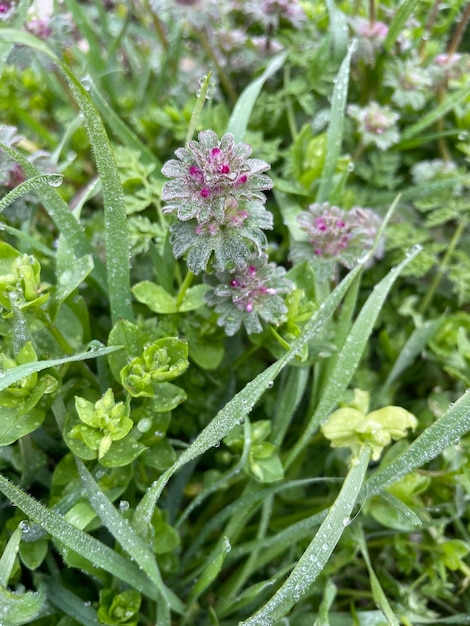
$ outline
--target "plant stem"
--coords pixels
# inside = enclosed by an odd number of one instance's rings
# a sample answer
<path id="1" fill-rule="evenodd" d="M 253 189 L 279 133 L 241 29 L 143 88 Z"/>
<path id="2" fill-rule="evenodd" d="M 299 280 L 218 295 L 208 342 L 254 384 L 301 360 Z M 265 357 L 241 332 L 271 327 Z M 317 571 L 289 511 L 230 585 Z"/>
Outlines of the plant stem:
<path id="1" fill-rule="evenodd" d="M 179 308 L 182 303 L 183 299 L 195 276 L 189 269 L 180 288 L 176 301 L 176 305 L 177 309 Z"/>
<path id="2" fill-rule="evenodd" d="M 373 26 L 375 22 L 375 1 L 373 0 L 369 0 L 369 22 L 370 26 Z"/>
<path id="3" fill-rule="evenodd" d="M 459 45 L 464 32 L 468 21 L 470 18 L 470 2 L 469 2 L 461 19 L 455 31 L 452 39 L 450 43 L 447 51 L 448 57 L 451 57 L 456 51 Z"/>

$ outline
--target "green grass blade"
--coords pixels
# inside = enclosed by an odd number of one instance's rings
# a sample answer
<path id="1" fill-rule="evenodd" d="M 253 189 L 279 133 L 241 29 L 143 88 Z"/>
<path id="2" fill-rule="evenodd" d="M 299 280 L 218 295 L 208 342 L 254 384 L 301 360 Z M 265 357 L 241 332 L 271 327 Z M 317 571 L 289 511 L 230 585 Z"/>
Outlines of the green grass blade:
<path id="1" fill-rule="evenodd" d="M 375 604 L 383 613 L 387 620 L 387 624 L 390 626 L 400 626 L 400 623 L 392 609 L 385 594 L 378 578 L 372 565 L 367 547 L 366 540 L 363 533 L 362 528 L 355 528 L 354 537 L 365 562 L 369 575 L 373 597 Z"/>
<path id="2" fill-rule="evenodd" d="M 344 13 L 338 9 L 334 0 L 326 0 L 326 3 L 329 15 L 330 23 L 330 33 L 333 56 L 335 60 L 339 61 L 346 55 L 348 40 L 348 24 Z"/>
<path id="3" fill-rule="evenodd" d="M 376 472 L 367 482 L 364 495 L 373 495 L 378 493 L 387 486 L 399 480 L 411 472 L 421 467 L 426 463 L 440 455 L 444 450 L 470 431 L 470 391 L 468 390 L 440 417 L 432 424 L 403 452 L 390 463 Z"/>
<path id="4" fill-rule="evenodd" d="M 333 91 L 329 126 L 327 133 L 327 139 L 325 159 L 316 200 L 318 202 L 324 202 L 328 200 L 329 194 L 333 187 L 332 182 L 338 159 L 341 153 L 341 149 L 346 106 L 348 95 L 349 78 L 351 58 L 355 48 L 354 42 L 350 45 L 346 55 L 342 62 L 336 78 L 336 82 Z"/>
<path id="5" fill-rule="evenodd" d="M 41 193 L 44 188 L 55 187 L 59 186 L 63 180 L 63 176 L 59 174 L 50 174 L 48 175 L 42 175 L 31 178 L 21 183 L 7 194 L 0 200 L 0 213 L 4 211 L 9 205 L 22 196 L 32 191 L 35 191 Z"/>
<path id="6" fill-rule="evenodd" d="M 421 327 L 415 329 L 400 352 L 384 384 L 384 388 L 390 387 L 397 378 L 412 364 L 414 360 L 425 348 L 429 341 L 434 335 L 442 322 L 442 318 L 425 322 Z"/>
<path id="7" fill-rule="evenodd" d="M 170 624 L 170 618 L 169 614 L 170 602 L 168 591 L 163 582 L 154 556 L 147 545 L 135 531 L 127 520 L 120 514 L 102 491 L 82 462 L 76 459 L 79 475 L 85 487 L 89 501 L 103 523 L 115 538 L 151 580 L 160 596 L 160 600 L 167 608 L 167 623 Z M 184 608 L 179 600 L 173 608 L 178 608 L 182 613 Z"/>
<path id="8" fill-rule="evenodd" d="M 435 107 L 428 113 L 422 117 L 419 121 L 407 128 L 401 135 L 401 141 L 405 142 L 419 134 L 423 130 L 436 122 L 444 116 L 448 112 L 461 103 L 466 101 L 470 95 L 470 85 L 467 85 L 451 93 L 444 98 L 442 102 Z M 400 149 L 400 143 L 395 148 Z"/>
<path id="9" fill-rule="evenodd" d="M 285 463 L 285 467 L 289 467 L 308 444 L 312 436 L 321 424 L 333 410 L 350 382 L 357 367 L 382 307 L 391 288 L 401 272 L 417 255 L 420 251 L 421 247 L 415 247 L 409 252 L 401 263 L 393 268 L 385 278 L 374 287 L 373 291 L 361 310 L 336 359 L 337 365 L 329 376 L 317 407 L 307 427 L 290 451 Z"/>
<path id="10" fill-rule="evenodd" d="M 399 7 L 391 23 L 384 43 L 384 47 L 387 52 L 390 52 L 398 37 L 401 33 L 407 21 L 412 14 L 415 8 L 418 4 L 420 0 L 405 0 Z"/>
<path id="11" fill-rule="evenodd" d="M 233 134 L 236 142 L 243 140 L 254 105 L 260 93 L 265 81 L 281 68 L 287 57 L 287 53 L 281 53 L 273 58 L 268 65 L 263 74 L 254 81 L 242 92 L 235 105 L 230 119 L 226 131 Z"/>
<path id="12" fill-rule="evenodd" d="M 54 188 L 48 186 L 42 188 L 42 200 L 45 208 L 50 217 L 58 229 L 67 240 L 69 244 L 73 249 L 76 256 L 80 258 L 89 254 L 93 254 L 93 249 L 79 223 L 70 210 L 66 203 Z M 42 176 L 41 172 L 33 165 L 19 152 L 0 142 L 0 148 L 20 164 L 26 174 L 31 178 Z M 106 283 L 105 268 L 95 253 L 94 258 L 95 267 L 93 274 L 99 285 L 106 291 Z"/>
<path id="13" fill-rule="evenodd" d="M 51 367 L 56 367 L 65 364 L 103 356 L 120 349 L 120 346 L 112 346 L 95 349 L 93 345 L 89 350 L 80 353 L 62 358 L 37 361 L 26 363 L 10 369 L 0 372 L 0 391 L 16 383 L 20 380 L 35 373 Z"/>
<path id="14" fill-rule="evenodd" d="M 273 381 L 286 365 L 300 353 L 304 345 L 313 337 L 320 334 L 357 275 L 362 271 L 362 264 L 358 264 L 323 302 L 306 325 L 301 335 L 292 345 L 289 351 L 250 382 L 222 409 L 197 437 L 193 443 L 183 452 L 176 462 L 153 483 L 149 488 L 136 509 L 135 519 L 140 531 L 145 532 L 141 525 L 148 524 L 157 501 L 163 489 L 171 476 L 184 465 L 218 444 L 227 434 L 249 414 L 256 403 L 265 391 L 272 386 Z"/>
<path id="15" fill-rule="evenodd" d="M 36 238 L 18 229 L 4 223 L 0 223 L 0 231 L 5 231 L 22 243 L 25 249 L 32 252 L 36 251 L 46 257 L 54 258 L 55 252 Z"/>
<path id="16" fill-rule="evenodd" d="M 118 171 L 115 156 L 102 121 L 88 93 L 70 69 L 42 41 L 27 33 L 4 28 L 0 33 L 0 39 L 22 44 L 46 55 L 56 64 L 64 76 L 83 116 L 86 130 L 94 153 L 97 169 L 101 179 L 104 206 L 105 228 L 105 238 L 107 261 L 107 270 L 110 306 L 113 323 L 122 318 L 132 320 L 133 318 L 130 284 L 129 251 L 128 232 L 123 190 Z"/>
<path id="17" fill-rule="evenodd" d="M 267 626 L 284 617 L 295 604 L 303 598 L 323 569 L 339 540 L 349 520 L 365 476 L 372 451 L 368 447 L 364 447 L 354 459 L 338 496 L 311 542 L 300 558 L 286 581 L 268 602 L 253 615 L 246 620 L 240 622 L 238 626 Z"/>
<path id="18" fill-rule="evenodd" d="M 15 530 L 9 539 L 7 544 L 0 559 L 0 587 L 6 587 L 12 572 L 19 549 L 23 531 L 20 524 Z"/>
<path id="19" fill-rule="evenodd" d="M 44 529 L 54 538 L 60 541 L 67 547 L 111 574 L 138 590 L 151 599 L 158 601 L 159 595 L 153 583 L 144 575 L 136 564 L 122 556 L 90 535 L 80 530 L 68 522 L 60 515 L 56 513 L 27 494 L 0 474 L 0 491 L 16 506 Z"/>
<path id="20" fill-rule="evenodd" d="M 60 581 L 54 578 L 46 577 L 45 584 L 48 594 L 48 601 L 53 605 L 61 610 L 67 615 L 77 622 L 82 626 L 100 626 L 101 622 L 98 620 L 96 610 L 90 605 L 89 605 L 71 591 L 60 584 Z"/>
<path id="21" fill-rule="evenodd" d="M 138 136 L 116 113 L 108 103 L 93 81 L 91 81 L 91 93 L 95 104 L 112 133 L 127 147 L 140 153 L 143 164 L 154 164 L 158 172 L 160 172 L 162 165 L 159 160 Z"/>

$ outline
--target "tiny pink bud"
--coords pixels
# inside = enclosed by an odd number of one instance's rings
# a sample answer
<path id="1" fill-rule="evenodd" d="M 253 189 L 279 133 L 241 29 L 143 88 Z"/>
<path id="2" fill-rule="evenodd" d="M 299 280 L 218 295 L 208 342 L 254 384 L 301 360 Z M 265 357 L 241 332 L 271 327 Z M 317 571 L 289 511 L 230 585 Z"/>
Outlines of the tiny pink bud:
<path id="1" fill-rule="evenodd" d="M 210 189 L 206 187 L 205 187 L 200 190 L 200 195 L 204 198 L 205 198 L 209 197 L 210 193 Z"/>

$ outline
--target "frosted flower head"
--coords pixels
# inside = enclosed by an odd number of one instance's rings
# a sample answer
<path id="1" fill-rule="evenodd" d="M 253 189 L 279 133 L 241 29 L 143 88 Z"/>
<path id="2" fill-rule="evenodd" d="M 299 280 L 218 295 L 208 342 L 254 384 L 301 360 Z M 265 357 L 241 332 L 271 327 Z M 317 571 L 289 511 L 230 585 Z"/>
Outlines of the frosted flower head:
<path id="1" fill-rule="evenodd" d="M 349 211 L 345 211 L 328 203 L 316 203 L 311 205 L 308 210 L 300 214 L 297 219 L 299 225 L 306 235 L 306 241 L 294 242 L 291 252 L 291 258 L 296 261 L 308 260 L 314 265 L 321 279 L 334 278 L 336 265 L 340 264 L 350 269 L 356 264 L 359 258 L 372 248 L 381 222 L 380 217 L 370 209 L 355 207 Z M 375 255 L 380 257 L 382 253 L 381 245 Z"/>
<path id="2" fill-rule="evenodd" d="M 211 261 L 218 271 L 235 269 L 245 267 L 253 252 L 260 254 L 267 244 L 266 237 L 263 230 L 273 228 L 272 214 L 265 209 L 264 205 L 251 201 L 238 203 L 233 199 L 231 205 L 225 208 L 223 222 L 214 219 L 199 224 L 196 219 L 175 223 L 170 228 L 171 235 L 170 239 L 175 257 L 179 258 L 186 254 L 186 262 L 189 269 L 196 274 L 206 270 Z"/>
<path id="3" fill-rule="evenodd" d="M 264 14 L 264 19 L 271 25 L 277 28 L 279 27 L 279 23 L 283 20 L 287 22 L 292 26 L 296 28 L 300 28 L 306 19 L 306 15 L 302 7 L 299 5 L 298 0 L 263 0 L 261 3 L 261 10 Z"/>
<path id="4" fill-rule="evenodd" d="M 206 282 L 213 287 L 204 296 L 208 304 L 214 307 L 219 316 L 217 324 L 224 327 L 227 335 L 232 336 L 239 330 L 242 324 L 248 333 L 259 333 L 263 331 L 262 320 L 268 323 L 277 325 L 285 321 L 287 310 L 283 296 L 291 292 L 295 285 L 285 277 L 285 269 L 273 263 L 268 263 L 268 257 L 264 254 L 258 257 L 253 257 L 245 267 L 232 273 L 226 272 L 218 272 L 205 278 Z"/>
<path id="5" fill-rule="evenodd" d="M 449 54 L 443 53 L 435 57 L 429 69 L 433 84 L 437 87 L 444 85 L 449 81 L 460 79 L 470 68 L 470 56 L 457 53 Z"/>
<path id="6" fill-rule="evenodd" d="M 262 160 L 248 158 L 251 153 L 251 147 L 244 143 L 235 144 L 233 135 L 227 133 L 219 140 L 215 132 L 211 130 L 199 132 L 198 141 L 189 142 L 188 148 L 180 148 L 175 151 L 176 159 L 172 159 L 163 164 L 162 173 L 171 180 L 163 186 L 162 199 L 167 203 L 163 210 L 167 213 L 176 213 L 178 219 L 183 221 L 195 219 L 201 224 L 213 220 L 223 223 L 226 207 L 233 202 L 254 201 L 261 204 L 267 200 L 262 191 L 272 188 L 272 180 L 262 173 L 271 167 Z"/>
<path id="7" fill-rule="evenodd" d="M 215 0 L 151 0 L 150 5 L 153 12 L 161 19 L 165 21 L 169 20 L 178 23 L 186 23 L 195 28 L 205 27 L 210 23 L 214 23 L 220 20 L 221 15 L 219 3 Z"/>
<path id="8" fill-rule="evenodd" d="M 454 161 L 446 161 L 442 159 L 433 159 L 431 160 L 426 160 L 416 163 L 411 169 L 411 174 L 414 184 L 417 185 L 440 179 L 451 177 L 457 173 L 457 167 Z"/>
<path id="9" fill-rule="evenodd" d="M 0 22 L 6 22 L 16 11 L 15 4 L 8 0 L 4 0 L 0 2 Z"/>
<path id="10" fill-rule="evenodd" d="M 385 150 L 399 141 L 399 132 L 396 123 L 400 116 L 387 106 L 382 107 L 375 102 L 372 102 L 363 108 L 353 104 L 348 106 L 348 114 L 356 121 L 358 130 L 364 145 L 374 145 L 381 150 Z"/>
<path id="11" fill-rule="evenodd" d="M 418 65 L 416 60 L 410 59 L 404 61 L 396 59 L 394 64 L 389 65 L 385 73 L 384 80 L 384 84 L 393 88 L 393 92 L 391 97 L 392 101 L 400 107 L 408 106 L 414 110 L 419 110 L 423 108 L 430 94 L 430 88 L 432 84 L 432 79 L 428 70 L 423 68 Z"/>
<path id="12" fill-rule="evenodd" d="M 363 60 L 367 65 L 374 66 L 377 52 L 381 48 L 388 33 L 388 27 L 385 23 L 378 21 L 371 22 L 367 19 L 356 17 L 350 20 L 351 27 L 357 39 L 357 45 L 353 60 L 358 61 Z"/>

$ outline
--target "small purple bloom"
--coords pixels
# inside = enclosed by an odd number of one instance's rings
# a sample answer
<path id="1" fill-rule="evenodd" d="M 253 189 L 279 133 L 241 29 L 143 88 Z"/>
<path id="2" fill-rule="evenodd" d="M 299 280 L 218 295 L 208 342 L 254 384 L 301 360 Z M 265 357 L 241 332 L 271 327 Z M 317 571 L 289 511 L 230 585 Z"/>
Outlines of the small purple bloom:
<path id="1" fill-rule="evenodd" d="M 199 133 L 198 140 L 189 142 L 188 148 L 178 148 L 175 153 L 177 159 L 171 159 L 164 164 L 162 173 L 171 180 L 165 184 L 162 193 L 162 199 L 167 203 L 163 210 L 167 213 L 175 213 L 180 221 L 195 219 L 200 223 L 212 220 L 224 221 L 227 202 L 233 200 L 237 202 L 252 201 L 263 203 L 267 200 L 262 192 L 272 187 L 271 179 L 263 173 L 271 166 L 258 159 L 250 159 L 251 147 L 244 143 L 235 144 L 232 134 L 226 134 L 219 140 L 214 131 L 208 130 Z"/>
<path id="2" fill-rule="evenodd" d="M 213 287 L 204 296 L 208 304 L 214 307 L 219 316 L 218 325 L 224 327 L 228 336 L 233 335 L 244 325 L 248 333 L 260 333 L 264 329 L 260 320 L 277 325 L 285 321 L 287 310 L 284 300 L 282 296 L 291 292 L 294 286 L 285 276 L 285 269 L 273 263 L 268 263 L 268 257 L 264 254 L 258 257 L 253 257 L 247 266 L 232 273 L 226 272 L 217 272 L 213 275 L 208 275 L 204 280 Z"/>

